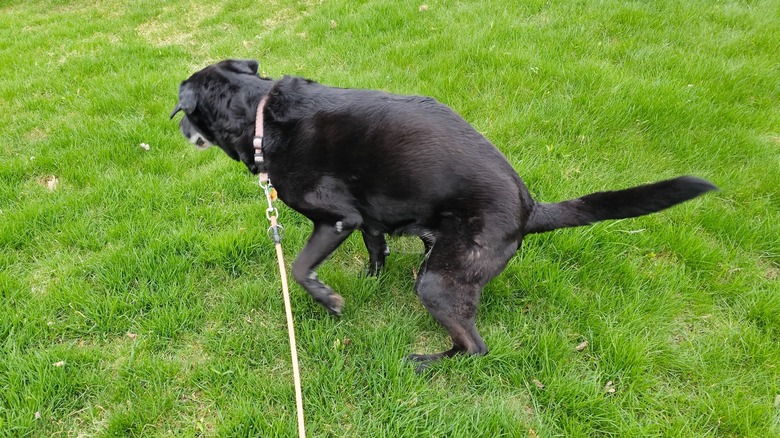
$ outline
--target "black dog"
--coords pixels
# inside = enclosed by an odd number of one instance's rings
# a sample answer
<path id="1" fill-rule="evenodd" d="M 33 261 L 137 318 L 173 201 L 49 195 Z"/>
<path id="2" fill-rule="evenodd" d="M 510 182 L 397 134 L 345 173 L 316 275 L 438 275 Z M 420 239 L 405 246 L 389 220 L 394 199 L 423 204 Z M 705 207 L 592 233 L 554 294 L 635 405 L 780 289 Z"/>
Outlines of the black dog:
<path id="1" fill-rule="evenodd" d="M 180 128 L 185 137 L 201 148 L 215 144 L 255 173 L 263 170 L 254 161 L 253 139 L 258 105 L 266 97 L 261 111 L 265 137 L 262 147 L 268 175 L 278 191 L 279 198 L 313 222 L 313 234 L 293 264 L 293 277 L 312 297 L 332 313 L 339 315 L 345 300 L 318 279 L 314 270 L 355 230 L 360 230 L 369 254 L 369 272 L 378 273 L 388 252 L 384 234 L 409 234 L 419 236 L 427 249 L 414 287 L 425 308 L 448 330 L 454 344 L 450 350 L 436 354 L 412 355 L 411 359 L 427 362 L 459 353 L 485 354 L 488 350 L 474 323 L 482 287 L 503 270 L 527 234 L 585 225 L 602 220 L 634 217 L 656 212 L 717 188 L 712 183 L 693 177 L 683 177 L 617 191 L 595 193 L 568 201 L 549 204 L 534 202 L 520 177 L 494 145 L 448 107 L 429 97 L 391 95 L 380 91 L 333 88 L 292 76 L 275 81 L 258 77 L 256 61 L 226 60 L 197 72 L 180 84 L 179 101 L 170 117 L 183 110 Z"/>

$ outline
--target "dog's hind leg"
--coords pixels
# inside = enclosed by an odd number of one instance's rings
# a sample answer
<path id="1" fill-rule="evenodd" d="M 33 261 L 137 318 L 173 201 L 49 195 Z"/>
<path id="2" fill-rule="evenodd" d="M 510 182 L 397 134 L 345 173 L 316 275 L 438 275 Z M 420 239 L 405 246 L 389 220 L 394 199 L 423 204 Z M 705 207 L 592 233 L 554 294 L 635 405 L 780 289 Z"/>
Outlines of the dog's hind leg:
<path id="1" fill-rule="evenodd" d="M 369 255 L 369 265 L 367 271 L 367 275 L 372 276 L 377 276 L 380 272 L 384 265 L 386 256 L 391 252 L 383 234 L 373 235 L 365 231 L 362 231 L 362 236 Z"/>
<path id="2" fill-rule="evenodd" d="M 417 293 L 425 307 L 437 321 L 447 329 L 452 339 L 453 347 L 443 352 L 432 354 L 413 354 L 408 357 L 413 360 L 420 362 L 430 362 L 445 357 L 450 357 L 458 353 L 479 354 L 486 354 L 488 350 L 475 325 L 475 319 L 482 286 L 474 284 L 458 284 L 442 272 L 429 269 L 418 276 L 416 287 Z"/>
<path id="3" fill-rule="evenodd" d="M 409 359 L 419 362 L 418 370 L 424 369 L 432 361 L 462 353 L 473 355 L 485 355 L 489 350 L 474 324 L 482 289 L 486 283 L 501 271 L 517 248 L 517 243 L 505 243 L 500 250 L 493 250 L 471 244 L 464 250 L 464 243 L 446 245 L 443 241 L 437 241 L 422 265 L 415 287 L 416 292 L 425 307 L 437 321 L 447 329 L 452 339 L 452 348 L 443 352 L 432 354 L 410 354 Z"/>
<path id="4" fill-rule="evenodd" d="M 294 262 L 292 269 L 293 277 L 309 294 L 312 298 L 323 306 L 332 314 L 340 316 L 345 300 L 317 278 L 315 270 L 350 234 L 356 227 L 345 220 L 332 225 L 321 223 L 315 223 L 313 232 L 307 243 Z"/>

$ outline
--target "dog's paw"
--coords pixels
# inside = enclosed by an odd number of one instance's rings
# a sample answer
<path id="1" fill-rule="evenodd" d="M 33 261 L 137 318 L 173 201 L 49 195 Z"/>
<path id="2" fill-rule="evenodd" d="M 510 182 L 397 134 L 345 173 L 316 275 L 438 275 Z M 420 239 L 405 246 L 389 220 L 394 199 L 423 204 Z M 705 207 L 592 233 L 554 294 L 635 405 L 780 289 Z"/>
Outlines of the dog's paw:
<path id="1" fill-rule="evenodd" d="M 414 368 L 416 374 L 421 374 L 427 371 L 435 360 L 431 360 L 430 355 L 412 354 L 406 355 L 406 360 L 415 363 L 415 370 Z"/>
<path id="2" fill-rule="evenodd" d="M 340 317 L 345 301 L 343 297 L 335 293 L 331 293 L 327 298 L 327 303 L 322 303 L 325 307 L 331 314 L 335 316 Z"/>
<path id="3" fill-rule="evenodd" d="M 378 277 L 383 269 L 384 265 L 383 263 L 372 263 L 370 262 L 364 273 L 366 277 Z"/>
<path id="4" fill-rule="evenodd" d="M 440 357 L 439 355 L 423 354 L 410 354 L 406 356 L 407 360 L 420 363 L 424 363 L 433 361 L 439 359 Z"/>

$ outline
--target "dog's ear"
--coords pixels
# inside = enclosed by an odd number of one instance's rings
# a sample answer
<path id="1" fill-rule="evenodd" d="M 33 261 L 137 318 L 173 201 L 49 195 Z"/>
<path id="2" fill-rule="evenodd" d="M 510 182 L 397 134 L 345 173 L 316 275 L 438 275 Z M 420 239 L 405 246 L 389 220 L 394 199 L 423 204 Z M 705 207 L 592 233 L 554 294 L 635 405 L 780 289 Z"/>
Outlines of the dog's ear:
<path id="1" fill-rule="evenodd" d="M 254 60 L 236 60 L 232 63 L 235 70 L 240 73 L 244 73 L 253 75 L 257 75 L 258 71 L 259 65 L 258 61 Z"/>
<path id="2" fill-rule="evenodd" d="M 180 111 L 184 111 L 185 114 L 193 112 L 197 105 L 197 101 L 196 96 L 191 87 L 185 82 L 183 82 L 180 87 L 179 92 L 179 100 L 171 113 L 170 118 L 171 119 Z"/>

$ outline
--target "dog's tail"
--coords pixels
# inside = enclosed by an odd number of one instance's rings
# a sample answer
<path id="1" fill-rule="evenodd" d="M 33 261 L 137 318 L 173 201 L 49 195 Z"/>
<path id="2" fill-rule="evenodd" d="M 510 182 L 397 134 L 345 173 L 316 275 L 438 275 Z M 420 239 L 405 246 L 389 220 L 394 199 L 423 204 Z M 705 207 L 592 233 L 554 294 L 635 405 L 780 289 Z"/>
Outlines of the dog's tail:
<path id="1" fill-rule="evenodd" d="M 690 176 L 683 176 L 677 178 L 621 190 L 594 193 L 578 198 L 557 203 L 538 203 L 534 205 L 525 227 L 525 234 L 548 232 L 560 228 L 581 226 L 604 220 L 628 218 L 649 214 L 665 209 L 713 190 L 717 190 L 716 186 L 705 180 Z"/>

